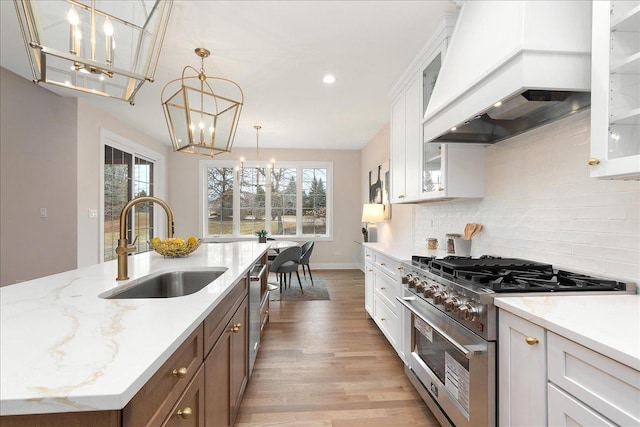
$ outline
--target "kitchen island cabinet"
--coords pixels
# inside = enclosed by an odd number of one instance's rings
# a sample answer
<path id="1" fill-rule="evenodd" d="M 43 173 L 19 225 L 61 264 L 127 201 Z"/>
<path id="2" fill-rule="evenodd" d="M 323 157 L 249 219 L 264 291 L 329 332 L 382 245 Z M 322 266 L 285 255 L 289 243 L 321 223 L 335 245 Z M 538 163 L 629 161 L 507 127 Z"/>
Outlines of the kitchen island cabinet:
<path id="1" fill-rule="evenodd" d="M 494 299 L 499 309 L 499 360 L 498 377 L 500 396 L 498 404 L 500 425 L 566 425 L 570 422 L 574 425 L 640 425 L 640 295 L 561 296 L 555 295 L 548 297 L 503 297 Z M 519 402 L 514 393 L 518 388 L 521 393 Z"/>
<path id="2" fill-rule="evenodd" d="M 199 292 L 183 297 L 161 299 L 111 300 L 99 298 L 127 285 L 114 281 L 118 270 L 115 261 L 43 278 L 0 289 L 2 309 L 2 365 L 14 368 L 2 370 L 1 425 L 102 425 L 111 427 L 131 425 L 170 425 L 177 421 L 200 424 L 206 419 L 207 363 L 215 353 L 208 353 L 223 336 L 234 335 L 228 358 L 234 362 L 228 368 L 233 381 L 229 387 L 229 409 L 230 425 L 247 382 L 248 363 L 247 314 L 247 272 L 266 252 L 269 245 L 247 242 L 205 245 L 186 258 L 166 259 L 154 253 L 141 254 L 129 258 L 131 281 L 159 270 L 191 269 L 206 266 L 225 266 L 226 272 Z M 136 415 L 130 422 L 127 413 Z M 222 325 L 214 324 L 217 318 Z"/>

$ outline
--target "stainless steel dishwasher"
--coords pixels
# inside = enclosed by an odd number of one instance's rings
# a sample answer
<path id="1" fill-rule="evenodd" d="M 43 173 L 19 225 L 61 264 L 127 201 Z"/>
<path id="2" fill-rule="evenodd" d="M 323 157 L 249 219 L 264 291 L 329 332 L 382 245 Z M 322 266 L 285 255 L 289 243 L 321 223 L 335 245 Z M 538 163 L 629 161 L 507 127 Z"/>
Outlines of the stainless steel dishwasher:
<path id="1" fill-rule="evenodd" d="M 267 276 L 266 266 L 259 263 L 253 266 L 249 273 L 249 376 L 252 373 L 260 344 L 260 337 L 263 324 L 262 314 L 264 305 L 268 303 Z"/>

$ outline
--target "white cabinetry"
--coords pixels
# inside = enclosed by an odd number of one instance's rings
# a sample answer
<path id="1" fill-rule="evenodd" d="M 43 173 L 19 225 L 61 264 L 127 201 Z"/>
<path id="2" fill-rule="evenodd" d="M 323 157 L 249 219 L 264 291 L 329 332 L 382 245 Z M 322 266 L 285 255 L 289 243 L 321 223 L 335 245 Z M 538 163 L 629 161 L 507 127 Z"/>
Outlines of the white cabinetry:
<path id="1" fill-rule="evenodd" d="M 387 255 L 369 248 L 365 248 L 365 307 L 367 312 L 373 319 L 400 357 L 404 361 L 403 343 L 401 329 L 401 309 L 395 297 L 401 295 L 402 290 L 401 279 L 402 266 L 399 261 L 392 258 Z"/>
<path id="2" fill-rule="evenodd" d="M 528 425 L 552 426 L 571 425 L 578 426 L 607 425 L 640 425 L 640 371 L 616 361 L 575 342 L 501 309 L 499 313 L 499 362 L 498 373 L 499 395 L 498 404 L 499 424 L 503 426 Z"/>
<path id="3" fill-rule="evenodd" d="M 422 121 L 431 97 L 457 16 L 456 14 L 446 14 L 440 26 L 391 91 L 391 203 L 407 203 L 459 197 L 482 197 L 484 193 L 484 146 L 469 144 L 448 144 L 424 143 Z"/>
<path id="4" fill-rule="evenodd" d="M 498 374 L 499 404 L 498 412 L 499 426 L 521 426 L 530 425 L 542 426 L 546 424 L 546 363 L 546 349 L 545 330 L 538 326 L 506 311 L 499 310 L 499 345 L 498 350 L 499 370 Z"/>
<path id="5" fill-rule="evenodd" d="M 589 161 L 592 177 L 603 178 L 640 179 L 640 1 L 623 1 L 594 1 L 592 19 L 592 77 L 591 128 L 591 157 Z"/>
<path id="6" fill-rule="evenodd" d="M 408 200 L 417 200 L 419 196 L 420 184 L 420 103 L 421 84 L 418 76 L 414 76 L 394 99 L 391 106 L 391 177 L 392 181 L 391 190 L 391 202 L 396 203 Z"/>

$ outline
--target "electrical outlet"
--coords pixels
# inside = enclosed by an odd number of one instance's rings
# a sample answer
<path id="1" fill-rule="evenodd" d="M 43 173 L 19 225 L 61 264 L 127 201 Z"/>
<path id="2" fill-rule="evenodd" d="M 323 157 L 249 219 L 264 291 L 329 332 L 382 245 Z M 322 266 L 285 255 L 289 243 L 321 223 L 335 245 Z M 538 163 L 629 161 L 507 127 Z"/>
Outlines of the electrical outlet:
<path id="1" fill-rule="evenodd" d="M 40 208 L 40 218 L 46 218 L 47 216 L 47 208 Z"/>

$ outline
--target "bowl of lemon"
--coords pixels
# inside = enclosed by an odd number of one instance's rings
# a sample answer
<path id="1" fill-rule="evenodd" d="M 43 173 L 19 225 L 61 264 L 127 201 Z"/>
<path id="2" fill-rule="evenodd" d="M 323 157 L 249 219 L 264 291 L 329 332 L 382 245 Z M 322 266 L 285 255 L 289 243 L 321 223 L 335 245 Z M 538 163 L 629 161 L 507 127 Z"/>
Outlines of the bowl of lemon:
<path id="1" fill-rule="evenodd" d="M 188 255 L 197 249 L 201 245 L 201 240 L 192 236 L 186 239 L 179 237 L 171 239 L 165 239 L 163 240 L 155 236 L 150 242 L 151 245 L 156 252 L 166 257 L 183 257 Z"/>

